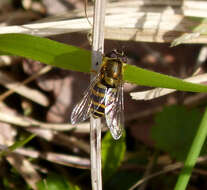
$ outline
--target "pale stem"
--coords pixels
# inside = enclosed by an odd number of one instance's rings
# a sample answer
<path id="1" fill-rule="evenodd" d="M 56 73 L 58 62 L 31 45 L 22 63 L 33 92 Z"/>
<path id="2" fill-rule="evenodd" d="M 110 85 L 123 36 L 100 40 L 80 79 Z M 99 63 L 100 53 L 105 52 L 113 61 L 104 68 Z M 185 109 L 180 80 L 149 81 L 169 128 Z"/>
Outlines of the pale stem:
<path id="1" fill-rule="evenodd" d="M 104 32 L 105 14 L 105 10 L 106 0 L 96 0 L 95 3 L 94 10 L 93 31 L 92 55 L 92 69 L 97 71 L 102 62 L 102 56 L 104 48 Z M 102 190 L 102 185 L 101 164 L 101 119 L 96 119 L 91 116 L 90 124 L 91 124 L 90 136 L 91 152 L 91 177 L 92 189 L 95 190 Z"/>

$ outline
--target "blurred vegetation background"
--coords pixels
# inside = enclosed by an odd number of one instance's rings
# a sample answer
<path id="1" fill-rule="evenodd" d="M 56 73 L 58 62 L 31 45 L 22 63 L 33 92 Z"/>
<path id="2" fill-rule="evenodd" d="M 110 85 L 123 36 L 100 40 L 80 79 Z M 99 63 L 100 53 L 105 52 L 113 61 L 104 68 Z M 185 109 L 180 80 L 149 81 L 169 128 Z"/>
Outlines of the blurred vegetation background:
<path id="1" fill-rule="evenodd" d="M 75 126 L 70 125 L 70 115 L 75 104 L 81 99 L 82 95 L 89 84 L 90 78 L 87 74 L 64 69 L 21 57 L 9 55 L 1 49 L 0 65 L 0 189 L 5 190 L 31 189 L 42 190 L 91 189 L 90 168 L 89 121 Z M 140 98 L 141 100 L 132 99 L 129 93 L 150 90 L 153 88 L 124 83 L 125 119 L 126 134 L 118 141 L 113 140 L 110 134 L 103 128 L 102 152 L 103 174 L 103 189 L 115 189 L 124 190 L 128 189 L 138 182 L 140 190 L 160 189 L 171 190 L 175 185 L 182 163 L 185 159 L 203 115 L 203 111 L 207 102 L 207 93 L 176 92 L 159 97 L 160 90 L 150 92 L 157 94 L 157 98 L 152 98 L 146 102 L 146 97 Z M 205 84 L 207 80 L 202 76 L 206 71 L 206 61 L 207 53 L 205 44 L 207 40 L 206 33 L 207 23 L 205 19 L 207 6 L 206 1 L 172 0 L 162 2 L 158 0 L 148 0 L 130 1 L 120 0 L 118 1 L 109 1 L 107 10 L 105 52 L 109 52 L 113 49 L 123 49 L 128 57 L 128 64 L 134 65 L 168 75 L 184 79 L 194 76 L 198 76 L 196 83 Z M 86 6 L 83 0 L 0 0 L 0 33 L 14 33 L 18 29 L 9 26 L 21 26 L 21 33 L 27 33 L 45 37 L 66 44 L 90 50 L 89 35 L 90 25 L 85 18 L 85 8 L 90 19 L 93 14 L 93 1 L 88 1 Z M 190 190 L 207 189 L 206 181 L 207 169 L 206 143 L 204 144 L 201 155 L 198 160 L 199 164 L 194 168 L 188 188 Z M 32 31 L 26 24 L 40 24 L 44 22 L 43 29 L 36 25 Z M 79 59 L 82 65 L 88 65 L 88 61 Z M 59 28 L 57 22 L 53 25 L 46 25 L 57 21 L 62 22 Z M 67 20 L 71 22 L 65 23 L 65 31 L 61 28 Z M 182 44 L 171 49 L 170 45 Z"/>

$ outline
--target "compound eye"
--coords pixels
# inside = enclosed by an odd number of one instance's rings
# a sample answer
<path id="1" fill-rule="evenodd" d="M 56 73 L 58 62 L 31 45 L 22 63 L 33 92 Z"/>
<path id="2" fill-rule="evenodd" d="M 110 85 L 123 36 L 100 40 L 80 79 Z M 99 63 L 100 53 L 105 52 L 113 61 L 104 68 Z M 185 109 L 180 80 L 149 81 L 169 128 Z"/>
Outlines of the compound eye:
<path id="1" fill-rule="evenodd" d="M 127 63 L 127 57 L 123 56 L 125 57 L 122 57 L 122 60 L 121 58 L 122 62 Z"/>
<path id="2" fill-rule="evenodd" d="M 117 57 L 117 52 L 114 50 L 110 52 L 105 55 L 106 57 L 116 59 Z"/>
<path id="3" fill-rule="evenodd" d="M 110 58 L 117 58 L 117 56 L 113 51 L 110 56 Z"/>

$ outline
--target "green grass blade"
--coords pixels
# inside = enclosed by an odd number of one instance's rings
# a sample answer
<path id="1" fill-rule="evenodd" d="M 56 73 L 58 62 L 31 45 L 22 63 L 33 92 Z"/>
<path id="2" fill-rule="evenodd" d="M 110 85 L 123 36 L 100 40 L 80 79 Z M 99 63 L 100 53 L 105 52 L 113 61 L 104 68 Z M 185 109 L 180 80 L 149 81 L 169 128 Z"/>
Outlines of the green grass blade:
<path id="1" fill-rule="evenodd" d="M 16 149 L 22 147 L 23 146 L 33 139 L 33 138 L 37 135 L 33 134 L 28 137 L 20 141 L 15 142 L 14 144 L 8 147 L 8 149 L 1 152 L 0 153 L 0 157 L 5 156 Z"/>
<path id="2" fill-rule="evenodd" d="M 90 62 L 91 56 L 90 51 L 56 42 L 48 39 L 24 34 L 0 34 L 0 53 L 4 52 L 7 54 L 17 55 L 35 60 L 58 67 L 70 70 L 90 73 Z M 166 88 L 170 88 L 179 90 L 183 91 L 200 92 L 207 92 L 207 86 L 203 85 L 186 82 L 177 78 L 158 73 L 140 68 L 135 66 L 129 65 L 125 65 L 124 70 L 124 81 L 128 82 L 146 86 Z"/>
<path id="3" fill-rule="evenodd" d="M 200 153 L 202 147 L 206 138 L 207 132 L 207 107 L 206 109 L 203 118 L 199 127 L 196 135 L 194 139 L 191 147 L 186 160 L 184 164 L 184 166 L 180 174 L 177 182 L 175 188 L 175 190 L 185 190 L 190 178 L 192 171 L 192 170 L 196 163 L 196 161 Z"/>
<path id="4" fill-rule="evenodd" d="M 130 65 L 126 65 L 124 68 L 124 80 L 127 82 L 134 83 L 139 85 L 155 87 L 168 88 L 170 88 L 179 90 L 183 91 L 202 92 L 207 92 L 207 85 L 204 85 L 187 82 L 177 78 L 162 74 L 148 70 L 144 69 L 134 66 Z"/>
<path id="5" fill-rule="evenodd" d="M 4 52 L 28 58 L 42 62 L 54 66 L 77 71 L 84 72 L 90 72 L 90 52 L 86 50 L 73 46 L 66 45 L 55 41 L 44 38 L 29 35 L 21 34 L 2 34 L 0 37 L 0 52 Z"/>

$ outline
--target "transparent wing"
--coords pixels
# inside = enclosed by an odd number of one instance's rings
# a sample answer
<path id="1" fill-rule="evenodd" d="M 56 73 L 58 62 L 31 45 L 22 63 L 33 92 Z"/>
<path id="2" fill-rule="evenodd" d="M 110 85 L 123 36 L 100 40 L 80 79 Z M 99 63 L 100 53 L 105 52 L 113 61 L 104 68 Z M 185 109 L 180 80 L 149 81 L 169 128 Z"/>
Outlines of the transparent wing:
<path id="1" fill-rule="evenodd" d="M 123 112 L 124 108 L 123 99 L 123 87 L 122 82 L 121 82 L 118 87 L 117 90 L 112 89 L 114 88 L 109 88 L 106 94 L 105 101 L 106 108 L 105 109 L 105 114 L 106 122 L 114 139 L 116 139 L 116 140 L 120 138 L 122 134 L 124 123 L 124 116 Z"/>
<path id="2" fill-rule="evenodd" d="M 84 93 L 84 97 L 82 99 L 74 108 L 71 115 L 71 123 L 73 124 L 81 122 L 89 118 L 92 104 L 91 95 L 91 90 L 94 86 L 100 79 L 100 74 L 98 73 L 94 78 L 92 81 L 90 85 Z"/>

